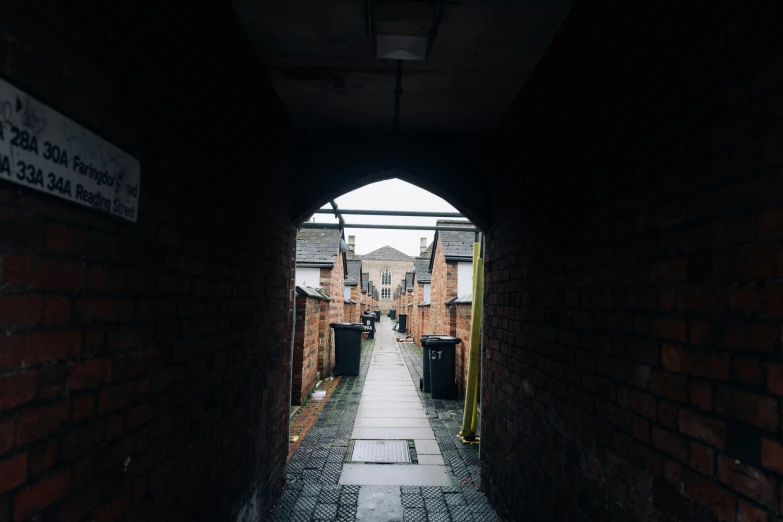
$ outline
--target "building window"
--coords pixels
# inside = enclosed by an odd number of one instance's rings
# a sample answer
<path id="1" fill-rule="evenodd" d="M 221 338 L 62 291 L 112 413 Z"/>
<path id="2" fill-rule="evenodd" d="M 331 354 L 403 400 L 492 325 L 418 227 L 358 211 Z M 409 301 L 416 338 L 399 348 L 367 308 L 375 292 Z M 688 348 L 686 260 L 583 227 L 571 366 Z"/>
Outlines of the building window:
<path id="1" fill-rule="evenodd" d="M 391 289 L 389 288 L 382 288 L 382 293 L 381 295 L 382 299 L 390 299 L 391 297 Z"/>
<path id="2" fill-rule="evenodd" d="M 382 275 L 382 284 L 391 284 L 392 279 L 392 275 L 391 271 L 387 268 L 385 268 L 382 272 L 381 277 Z"/>

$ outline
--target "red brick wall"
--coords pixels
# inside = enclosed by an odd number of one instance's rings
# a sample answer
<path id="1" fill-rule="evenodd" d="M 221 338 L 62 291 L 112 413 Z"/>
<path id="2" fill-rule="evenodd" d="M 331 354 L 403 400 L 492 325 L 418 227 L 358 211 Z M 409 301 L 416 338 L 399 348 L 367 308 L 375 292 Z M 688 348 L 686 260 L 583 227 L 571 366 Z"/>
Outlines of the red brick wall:
<path id="1" fill-rule="evenodd" d="M 292 392 L 292 405 L 302 405 L 302 399 L 307 398 L 317 382 L 320 317 L 320 306 L 321 300 L 315 298 L 303 296 L 296 296 L 296 319 L 293 361 Z"/>
<path id="2" fill-rule="evenodd" d="M 351 298 L 357 303 L 352 310 L 352 315 L 348 316 L 344 318 L 346 322 L 360 323 L 360 316 L 363 311 L 361 300 L 362 298 L 361 287 L 358 285 L 351 287 Z"/>
<path id="3" fill-rule="evenodd" d="M 359 308 L 357 304 L 344 303 L 343 314 L 343 322 L 357 322 L 358 316 L 358 310 Z"/>
<path id="4" fill-rule="evenodd" d="M 430 325 L 432 331 L 427 333 L 436 333 L 450 335 L 455 334 L 452 324 L 455 320 L 444 303 L 457 294 L 457 264 L 453 262 L 447 263 L 444 258 L 439 239 L 435 247 L 435 258 L 432 271 L 431 290 Z"/>
<path id="5" fill-rule="evenodd" d="M 456 317 L 456 321 L 455 336 L 463 341 L 456 346 L 455 376 L 458 389 L 460 396 L 464 396 L 467 379 L 468 362 L 470 350 L 471 334 L 471 320 L 472 304 L 464 303 L 453 305 Z"/>
<path id="6" fill-rule="evenodd" d="M 430 306 L 424 306 L 418 308 L 418 316 L 419 334 L 415 340 L 417 345 L 421 346 L 420 337 L 423 334 L 432 333 L 432 329 L 430 325 Z"/>
<path id="7" fill-rule="evenodd" d="M 214 42 L 169 24 L 182 22 L 181 13 L 161 4 L 87 7 L 15 3 L 0 6 L 0 66 L 5 77 L 140 159 L 142 176 L 138 224 L 115 221 L 89 209 L 0 182 L 0 520 L 145 520 L 248 519 L 261 517 L 283 485 L 289 400 L 294 230 L 289 219 L 285 165 L 276 163 L 285 121 L 272 90 L 247 63 L 257 59 L 233 21 L 230 6 L 190 7 L 186 17 L 210 27 Z M 257 194 L 277 193 L 277 197 L 259 206 Z"/>
<path id="8" fill-rule="evenodd" d="M 423 284 L 414 283 L 413 301 L 412 299 L 413 305 L 409 312 L 409 318 L 408 320 L 410 324 L 409 330 L 416 343 L 421 335 L 421 315 L 419 311 L 418 303 L 422 302 L 423 298 Z"/>
<path id="9" fill-rule="evenodd" d="M 334 331 L 329 325 L 333 323 L 343 322 L 344 304 L 344 280 L 343 257 L 338 251 L 333 268 L 320 268 L 320 284 L 330 297 L 330 302 L 322 302 L 321 307 L 318 362 L 318 368 L 321 378 L 329 376 L 334 365 L 335 357 L 334 351 L 335 347 Z"/>
<path id="10" fill-rule="evenodd" d="M 781 253 L 783 176 L 783 126 L 780 121 L 783 81 L 780 47 L 774 43 L 780 7 L 758 9 L 733 1 L 710 6 L 669 2 L 653 4 L 579 4 L 526 86 L 502 136 L 507 146 L 496 167 L 517 176 L 515 183 L 499 184 L 496 223 L 487 236 L 485 360 L 482 417 L 482 478 L 496 505 L 517 520 L 561 521 L 566 520 L 780 520 L 783 471 L 781 316 L 783 260 Z"/>

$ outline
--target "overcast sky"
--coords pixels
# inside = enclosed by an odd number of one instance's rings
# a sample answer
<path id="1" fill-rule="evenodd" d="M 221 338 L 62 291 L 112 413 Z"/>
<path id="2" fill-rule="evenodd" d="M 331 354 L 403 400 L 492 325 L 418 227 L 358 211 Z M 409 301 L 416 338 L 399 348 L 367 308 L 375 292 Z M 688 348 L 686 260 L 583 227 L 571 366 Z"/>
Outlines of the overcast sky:
<path id="1" fill-rule="evenodd" d="M 340 196 L 335 201 L 340 209 L 381 210 L 430 211 L 459 212 L 443 199 L 423 189 L 398 179 L 390 179 L 368 185 Z M 356 235 L 356 253 L 360 255 L 366 254 L 386 245 L 393 247 L 411 256 L 419 255 L 420 238 L 426 237 L 428 246 L 434 237 L 434 231 L 354 229 L 350 227 L 350 223 L 408 225 L 420 225 L 435 226 L 438 218 L 349 215 L 343 217 L 346 223 L 345 234 L 346 241 L 350 235 Z M 338 223 L 334 215 L 314 214 L 315 221 L 321 223 Z M 321 208 L 332 209 L 328 204 Z"/>

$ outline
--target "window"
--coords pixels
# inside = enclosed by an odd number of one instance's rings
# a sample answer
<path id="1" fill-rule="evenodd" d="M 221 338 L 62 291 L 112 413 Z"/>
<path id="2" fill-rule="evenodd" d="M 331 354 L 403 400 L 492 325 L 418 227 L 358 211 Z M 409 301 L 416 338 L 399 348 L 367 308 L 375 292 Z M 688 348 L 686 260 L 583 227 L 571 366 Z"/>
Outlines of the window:
<path id="1" fill-rule="evenodd" d="M 392 275 L 391 271 L 387 268 L 385 268 L 382 272 L 382 284 L 386 285 L 387 284 L 391 284 L 392 279 Z"/>
<path id="2" fill-rule="evenodd" d="M 390 299 L 391 297 L 391 289 L 389 288 L 382 288 L 382 292 L 381 297 L 383 299 Z"/>

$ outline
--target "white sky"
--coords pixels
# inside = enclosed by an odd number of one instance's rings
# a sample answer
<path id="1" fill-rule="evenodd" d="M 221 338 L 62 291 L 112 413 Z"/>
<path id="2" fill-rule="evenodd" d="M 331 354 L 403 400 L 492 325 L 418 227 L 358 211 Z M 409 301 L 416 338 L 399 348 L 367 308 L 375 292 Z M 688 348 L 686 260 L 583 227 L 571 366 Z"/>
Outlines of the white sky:
<path id="1" fill-rule="evenodd" d="M 416 186 L 395 178 L 370 184 L 334 199 L 340 209 L 459 212 L 455 208 L 438 196 Z M 347 242 L 349 235 L 356 235 L 356 253 L 360 255 L 366 254 L 384 246 L 388 245 L 411 256 L 419 256 L 420 238 L 427 237 L 427 246 L 434 239 L 434 231 L 357 229 L 349 227 L 350 223 L 408 225 L 420 225 L 435 226 L 437 220 L 443 218 L 383 216 L 345 215 L 346 226 L 344 234 Z M 334 215 L 315 214 L 313 217 L 317 223 L 338 223 Z M 323 209 L 331 209 L 330 205 L 326 204 Z"/>

